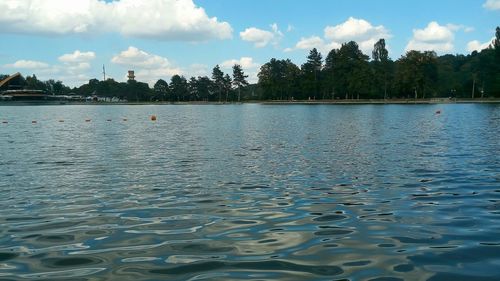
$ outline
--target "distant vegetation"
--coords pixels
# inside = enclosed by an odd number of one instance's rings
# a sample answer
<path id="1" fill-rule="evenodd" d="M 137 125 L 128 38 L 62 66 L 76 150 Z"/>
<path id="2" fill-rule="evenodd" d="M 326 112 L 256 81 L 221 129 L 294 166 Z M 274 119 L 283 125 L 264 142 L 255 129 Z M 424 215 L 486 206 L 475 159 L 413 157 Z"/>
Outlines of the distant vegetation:
<path id="1" fill-rule="evenodd" d="M 412 98 L 436 98 L 440 97 L 473 98 L 500 97 L 500 27 L 496 27 L 496 37 L 488 48 L 479 52 L 475 51 L 468 55 L 449 55 L 438 56 L 432 51 L 409 51 L 395 62 L 390 58 L 384 40 L 380 39 L 374 46 L 371 58 L 361 52 L 357 43 L 352 41 L 342 45 L 340 49 L 331 50 L 323 61 L 323 55 L 316 49 L 311 50 L 305 63 L 299 67 L 288 59 L 272 59 L 261 67 L 258 77 L 258 84 L 250 85 L 240 65 L 234 65 L 232 76 L 223 72 L 218 65 L 213 68 L 211 77 L 193 77 L 188 80 L 184 76 L 174 75 L 169 82 L 162 79 L 158 80 L 152 89 L 145 83 L 134 81 L 120 83 L 110 79 L 103 81 L 93 79 L 80 87 L 71 89 L 59 81 L 50 80 L 45 82 L 39 81 L 35 75 L 26 77 L 24 84 L 25 88 L 43 90 L 53 94 L 66 94 L 71 93 L 84 96 L 95 95 L 106 97 L 117 97 L 131 101 L 224 101 L 259 100 L 355 99 Z"/>
<path id="2" fill-rule="evenodd" d="M 391 60 L 385 45 L 385 40 L 381 39 L 375 44 L 371 59 L 360 51 L 357 43 L 352 41 L 342 45 L 340 49 L 331 50 L 324 61 L 321 54 L 315 49 L 311 50 L 306 62 L 300 68 L 289 60 L 281 60 L 273 59 L 262 66 L 259 76 L 260 99 L 267 99 L 340 99 L 372 99 L 395 98 L 425 98 L 448 97 L 467 98 L 490 97 L 500 97 L 500 28 L 496 27 L 496 38 L 487 49 L 467 55 L 451 55 L 437 56 L 435 52 L 408 51 L 405 55 L 395 61 Z"/>

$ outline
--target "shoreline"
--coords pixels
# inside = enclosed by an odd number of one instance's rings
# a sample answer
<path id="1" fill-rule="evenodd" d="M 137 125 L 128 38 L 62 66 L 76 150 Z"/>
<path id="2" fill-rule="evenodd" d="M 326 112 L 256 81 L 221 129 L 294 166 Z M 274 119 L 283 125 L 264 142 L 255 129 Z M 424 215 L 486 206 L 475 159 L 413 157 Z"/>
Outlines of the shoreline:
<path id="1" fill-rule="evenodd" d="M 254 100 L 238 102 L 224 102 L 208 101 L 210 102 L 198 101 L 170 102 L 165 102 L 161 101 L 157 102 L 95 102 L 63 101 L 65 102 L 57 101 L 0 101 L 0 106 L 43 105 L 226 105 L 249 104 L 276 105 L 364 105 L 373 105 L 396 104 L 403 105 L 420 104 L 418 105 L 427 104 L 500 104 L 500 98 L 466 99 L 435 98 L 437 99 L 371 99 L 337 100 L 268 100 L 266 101 Z"/>
<path id="2" fill-rule="evenodd" d="M 437 98 L 432 99 L 384 99 L 371 99 L 337 100 L 309 100 L 299 101 L 301 100 L 293 101 L 263 101 L 259 103 L 266 104 L 340 104 L 338 105 L 346 104 L 344 105 L 353 104 L 456 104 L 479 103 L 500 103 L 500 99 L 496 98 L 470 99 L 459 99 Z"/>

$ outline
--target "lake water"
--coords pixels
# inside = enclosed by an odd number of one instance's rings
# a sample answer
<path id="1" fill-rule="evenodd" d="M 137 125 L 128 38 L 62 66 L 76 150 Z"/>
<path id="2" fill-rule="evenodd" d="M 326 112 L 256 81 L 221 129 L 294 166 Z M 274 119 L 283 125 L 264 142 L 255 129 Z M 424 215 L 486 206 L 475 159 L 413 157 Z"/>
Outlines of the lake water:
<path id="1" fill-rule="evenodd" d="M 500 280 L 500 105 L 477 104 L 425 105 L 244 105 L 86 106 L 0 106 L 0 280 L 386 280 Z M 154 123 L 148 117 L 158 116 Z"/>

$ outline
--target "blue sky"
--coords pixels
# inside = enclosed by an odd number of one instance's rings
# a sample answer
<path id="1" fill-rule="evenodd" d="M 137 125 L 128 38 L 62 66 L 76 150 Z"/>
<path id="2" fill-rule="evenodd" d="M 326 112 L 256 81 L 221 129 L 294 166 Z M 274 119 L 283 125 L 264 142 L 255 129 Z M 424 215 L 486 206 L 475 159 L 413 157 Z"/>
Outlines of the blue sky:
<path id="1" fill-rule="evenodd" d="M 273 58 L 289 58 L 298 65 L 303 63 L 310 49 L 317 47 L 325 57 L 328 51 L 350 40 L 357 41 L 363 51 L 369 55 L 376 39 L 385 38 L 392 58 L 397 59 L 409 49 L 433 50 L 440 54 L 466 54 L 486 47 L 493 37 L 495 27 L 500 25 L 500 0 L 321 0 L 304 1 L 300 0 L 119 0 L 113 1 L 87 0 L 1 0 L 0 5 L 0 31 L 2 38 L 0 46 L 0 73 L 9 74 L 18 71 L 25 75 L 36 74 L 39 79 L 57 79 L 71 86 L 78 86 L 93 78 L 102 79 L 102 64 L 106 66 L 107 76 L 123 82 L 128 69 L 135 69 L 137 79 L 153 84 L 159 77 L 168 81 L 173 74 L 188 76 L 211 75 L 211 70 L 217 63 L 229 74 L 234 63 L 240 63 L 254 83 L 260 66 Z"/>

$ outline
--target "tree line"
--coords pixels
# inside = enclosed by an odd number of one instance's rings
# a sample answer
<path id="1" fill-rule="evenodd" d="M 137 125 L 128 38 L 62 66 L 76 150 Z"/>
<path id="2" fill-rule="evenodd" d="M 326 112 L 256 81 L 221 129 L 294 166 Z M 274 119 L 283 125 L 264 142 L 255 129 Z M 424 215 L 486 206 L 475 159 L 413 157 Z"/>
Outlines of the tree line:
<path id="1" fill-rule="evenodd" d="M 390 57 L 383 38 L 375 44 L 370 58 L 361 51 L 357 43 L 353 41 L 345 43 L 338 49 L 331 50 L 323 61 L 323 55 L 315 48 L 310 51 L 305 63 L 299 67 L 289 59 L 273 59 L 261 66 L 258 76 L 258 83 L 250 85 L 240 64 L 235 64 L 232 69 L 232 75 L 223 72 L 218 64 L 213 68 L 211 77 L 205 76 L 192 77 L 188 79 L 180 75 L 173 75 L 169 81 L 159 79 L 151 89 L 147 83 L 132 80 L 127 82 L 118 82 L 112 79 L 101 81 L 92 78 L 88 83 L 72 89 L 66 86 L 60 81 L 39 81 L 35 75 L 26 77 L 22 82 L 23 86 L 28 89 L 44 90 L 50 94 L 74 94 L 83 96 L 96 95 L 106 97 L 116 97 L 132 101 L 158 101 L 181 102 L 193 101 L 236 102 L 244 100 L 316 100 L 413 98 L 475 98 L 500 97 L 500 27 L 496 27 L 495 39 L 487 49 L 473 52 L 467 55 L 448 55 L 438 56 L 434 51 L 409 51 L 394 62 Z"/>
<path id="2" fill-rule="evenodd" d="M 66 86 L 60 81 L 49 80 L 47 81 L 41 81 L 37 79 L 36 75 L 28 76 L 20 79 L 20 86 L 25 89 L 42 90 L 49 94 L 58 95 L 73 95 L 86 96 L 115 97 L 131 101 L 167 101 L 172 102 L 205 101 L 232 102 L 241 101 L 249 84 L 241 65 L 235 64 L 232 68 L 232 76 L 223 72 L 218 64 L 213 69 L 211 78 L 206 76 L 192 77 L 188 80 L 183 76 L 174 74 L 168 82 L 160 78 L 151 89 L 147 83 L 131 80 L 124 82 L 118 82 L 111 78 L 101 81 L 97 79 L 92 79 L 87 83 L 72 89 Z M 0 80 L 9 76 L 7 75 L 0 75 Z"/>
<path id="3" fill-rule="evenodd" d="M 352 41 L 344 44 L 338 49 L 334 49 L 329 52 L 324 60 L 321 53 L 316 49 L 312 49 L 307 57 L 307 61 L 299 67 L 288 59 L 280 60 L 274 58 L 262 66 L 258 75 L 261 99 L 267 100 L 344 99 L 423 98 L 451 97 L 456 98 L 500 97 L 500 28 L 496 27 L 496 37 L 488 48 L 479 52 L 475 51 L 468 55 L 449 55 L 438 56 L 432 51 L 409 51 L 395 62 L 390 58 L 384 39 L 380 39 L 374 46 L 371 58 L 363 53 L 356 42 Z"/>

